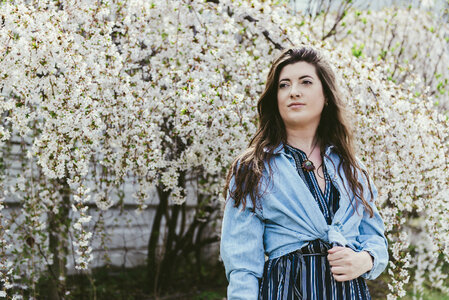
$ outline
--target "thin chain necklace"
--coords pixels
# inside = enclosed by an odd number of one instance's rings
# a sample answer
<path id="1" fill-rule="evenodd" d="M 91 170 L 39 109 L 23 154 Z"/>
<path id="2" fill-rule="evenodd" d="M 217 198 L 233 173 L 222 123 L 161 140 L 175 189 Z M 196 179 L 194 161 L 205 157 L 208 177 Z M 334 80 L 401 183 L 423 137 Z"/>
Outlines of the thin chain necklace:
<path id="1" fill-rule="evenodd" d="M 308 157 L 312 154 L 314 149 L 315 149 L 318 140 L 316 140 L 314 145 L 309 155 L 306 155 L 306 159 L 302 164 L 302 169 L 305 171 L 309 172 L 315 170 L 315 167 L 313 163 Z"/>

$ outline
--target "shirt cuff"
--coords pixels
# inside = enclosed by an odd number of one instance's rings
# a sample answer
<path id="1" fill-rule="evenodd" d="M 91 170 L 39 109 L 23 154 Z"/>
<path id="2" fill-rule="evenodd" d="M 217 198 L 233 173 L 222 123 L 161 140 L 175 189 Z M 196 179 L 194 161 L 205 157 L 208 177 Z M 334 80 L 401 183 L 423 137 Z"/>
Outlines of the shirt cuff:
<path id="1" fill-rule="evenodd" d="M 369 253 L 371 257 L 373 262 L 373 266 L 372 266 L 371 270 L 368 271 L 361 275 L 362 278 L 369 280 L 374 279 L 372 275 L 373 275 L 374 271 L 377 267 L 378 263 L 378 259 L 374 252 L 370 250 L 364 249 L 359 250 L 361 251 L 365 251 Z"/>

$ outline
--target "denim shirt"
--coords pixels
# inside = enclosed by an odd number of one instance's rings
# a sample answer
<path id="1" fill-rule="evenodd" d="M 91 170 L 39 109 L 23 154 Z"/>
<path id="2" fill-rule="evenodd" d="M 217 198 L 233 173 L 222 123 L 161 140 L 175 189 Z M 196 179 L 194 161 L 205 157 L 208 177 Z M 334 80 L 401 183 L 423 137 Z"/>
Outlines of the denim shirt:
<path id="1" fill-rule="evenodd" d="M 225 267 L 226 276 L 229 283 L 227 288 L 228 300 L 242 299 L 247 300 L 258 298 L 259 288 L 259 281 L 263 274 L 265 259 L 265 254 L 270 259 L 276 258 L 301 248 L 309 241 L 320 239 L 331 244 L 339 244 L 350 248 L 357 252 L 364 250 L 371 254 L 373 261 L 372 269 L 360 276 L 366 279 L 375 279 L 384 271 L 388 262 L 388 243 L 384 233 L 384 224 L 374 203 L 377 196 L 377 188 L 371 183 L 373 194 L 372 200 L 365 177 L 358 173 L 358 180 L 364 187 L 364 197 L 372 207 L 374 214 L 372 219 L 359 202 L 356 209 L 351 203 L 355 198 L 349 187 L 342 168 L 339 176 L 336 169 L 340 160 L 338 154 L 332 151 L 333 145 L 326 147 L 323 162 L 333 183 L 340 193 L 340 202 L 331 224 L 328 225 L 313 196 L 294 166 L 293 157 L 284 151 L 284 145 L 280 144 L 274 151 L 274 156 L 269 162 L 272 166 L 273 176 L 269 179 L 268 162 L 265 163 L 265 170 L 260 183 L 262 194 L 260 200 L 261 208 L 256 207 L 254 214 L 249 209 L 253 207 L 249 194 L 246 198 L 246 208 L 242 210 L 242 204 L 235 209 L 233 199 L 228 194 L 223 217 L 221 233 L 220 254 Z M 231 177 L 229 189 L 235 189 L 234 177 Z M 363 164 L 358 160 L 363 169 Z"/>

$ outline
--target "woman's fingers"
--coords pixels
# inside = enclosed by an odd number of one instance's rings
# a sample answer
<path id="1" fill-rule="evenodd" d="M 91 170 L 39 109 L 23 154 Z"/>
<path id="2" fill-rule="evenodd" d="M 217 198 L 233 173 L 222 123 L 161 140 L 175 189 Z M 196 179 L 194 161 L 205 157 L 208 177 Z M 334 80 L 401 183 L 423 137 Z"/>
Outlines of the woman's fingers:
<path id="1" fill-rule="evenodd" d="M 350 276 L 344 275 L 336 275 L 334 274 L 333 276 L 335 280 L 341 282 L 350 280 L 353 278 L 348 277 Z"/>
<path id="2" fill-rule="evenodd" d="M 352 267 L 352 262 L 345 259 L 341 259 L 337 260 L 329 261 L 330 266 L 333 267 L 346 267 L 344 268 Z"/>
<path id="3" fill-rule="evenodd" d="M 328 253 L 328 258 L 329 262 L 338 260 L 343 259 L 350 256 L 354 251 L 352 249 L 344 247 L 335 247 L 331 249 L 329 249 Z M 342 248 L 340 249 L 333 249 L 335 248 Z"/>
<path id="4" fill-rule="evenodd" d="M 343 250 L 347 247 L 336 246 L 332 247 L 332 248 L 328 250 L 328 253 L 332 254 L 339 251 Z"/>
<path id="5" fill-rule="evenodd" d="M 334 266 L 336 267 L 331 267 L 331 272 L 335 275 L 346 275 L 345 272 L 347 271 L 344 267 L 340 266 Z"/>
<path id="6" fill-rule="evenodd" d="M 333 276 L 336 281 L 347 281 L 356 278 L 355 274 L 352 272 L 346 267 L 340 266 L 342 267 L 336 266 L 338 267 L 331 267 L 331 271 Z"/>

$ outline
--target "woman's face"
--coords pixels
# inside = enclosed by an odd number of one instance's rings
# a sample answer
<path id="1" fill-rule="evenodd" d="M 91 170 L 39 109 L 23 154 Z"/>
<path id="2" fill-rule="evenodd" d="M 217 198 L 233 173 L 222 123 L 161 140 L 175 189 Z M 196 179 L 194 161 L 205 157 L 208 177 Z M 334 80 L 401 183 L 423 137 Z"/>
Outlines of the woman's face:
<path id="1" fill-rule="evenodd" d="M 280 73 L 278 84 L 277 101 L 280 114 L 286 129 L 305 128 L 311 126 L 318 126 L 325 101 L 322 84 L 316 73 L 316 69 L 314 65 L 302 61 L 284 66 Z"/>

